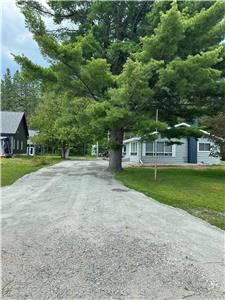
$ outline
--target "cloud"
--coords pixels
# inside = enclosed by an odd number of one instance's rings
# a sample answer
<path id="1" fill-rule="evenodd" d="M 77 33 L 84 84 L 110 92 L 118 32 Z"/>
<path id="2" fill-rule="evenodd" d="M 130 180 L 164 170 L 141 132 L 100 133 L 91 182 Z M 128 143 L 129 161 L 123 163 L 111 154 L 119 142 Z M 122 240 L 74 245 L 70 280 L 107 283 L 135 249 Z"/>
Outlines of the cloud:
<path id="1" fill-rule="evenodd" d="M 9 53 L 19 54 L 23 54 L 34 62 L 44 66 L 48 65 L 46 61 L 42 56 L 39 50 L 37 43 L 32 39 L 32 35 L 29 31 L 25 26 L 25 22 L 24 17 L 17 6 L 14 0 L 4 0 L 1 2 L 2 14 L 1 31 L 2 35 L 1 56 L 1 61 L 2 65 L 1 72 L 2 72 L 1 77 L 5 72 L 6 68 L 10 68 L 11 72 L 13 73 L 21 67 L 15 62 L 13 56 Z"/>
<path id="2" fill-rule="evenodd" d="M 0 0 L 0 4 L 2 9 L 1 31 L 2 35 L 1 59 L 2 65 L 1 72 L 1 77 L 6 72 L 6 68 L 10 68 L 12 74 L 21 67 L 14 61 L 13 57 L 9 53 L 18 54 L 16 55 L 23 54 L 29 58 L 33 62 L 43 66 L 47 66 L 48 64 L 41 54 L 37 44 L 33 39 L 31 34 L 25 25 L 25 20 L 23 15 L 20 10 L 16 5 L 16 0 Z M 52 18 L 46 17 L 44 21 L 48 29 L 55 29 L 61 27 L 58 25 L 54 24 Z M 64 21 L 62 25 L 72 29 L 74 25 L 70 22 Z M 42 4 L 49 8 L 45 0 L 39 0 Z"/>
<path id="3" fill-rule="evenodd" d="M 2 57 L 3 61 L 4 59 L 9 60 L 13 59 L 12 58 L 12 56 L 8 48 L 4 46 L 3 45 L 1 49 Z"/>

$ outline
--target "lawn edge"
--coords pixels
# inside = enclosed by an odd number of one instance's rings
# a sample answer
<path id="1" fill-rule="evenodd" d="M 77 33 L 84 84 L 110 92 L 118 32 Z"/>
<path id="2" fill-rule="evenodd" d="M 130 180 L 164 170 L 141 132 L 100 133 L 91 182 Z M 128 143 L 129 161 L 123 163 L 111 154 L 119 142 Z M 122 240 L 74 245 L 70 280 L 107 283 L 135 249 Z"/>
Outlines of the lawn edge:
<path id="1" fill-rule="evenodd" d="M 121 181 L 121 180 L 116 177 L 116 174 L 114 174 L 114 178 L 123 186 L 134 192 L 139 193 L 143 195 L 149 199 L 147 200 L 150 200 L 159 205 L 160 205 L 171 208 L 174 210 L 179 211 L 182 213 L 180 214 L 188 215 L 195 219 L 196 220 L 201 223 L 204 223 L 207 227 L 211 227 L 216 230 L 223 233 L 224 235 L 225 231 L 221 228 L 208 222 L 205 220 L 192 214 L 184 209 L 177 207 L 169 205 L 158 200 L 149 196 L 143 192 L 137 190 L 128 186 Z"/>

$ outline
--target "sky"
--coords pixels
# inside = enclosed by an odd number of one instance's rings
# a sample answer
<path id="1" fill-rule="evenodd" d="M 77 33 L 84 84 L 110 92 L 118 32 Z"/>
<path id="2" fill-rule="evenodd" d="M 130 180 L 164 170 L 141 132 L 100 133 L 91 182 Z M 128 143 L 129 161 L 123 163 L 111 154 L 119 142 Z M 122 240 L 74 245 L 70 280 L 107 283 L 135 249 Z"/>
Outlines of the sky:
<path id="1" fill-rule="evenodd" d="M 7 68 L 9 68 L 12 74 L 21 67 L 17 64 L 14 60 L 11 53 L 16 54 L 23 54 L 34 62 L 43 66 L 47 66 L 47 62 L 43 58 L 40 52 L 36 42 L 32 40 L 32 35 L 25 26 L 24 16 L 16 5 L 16 0 L 0 0 L 1 12 L 1 73 L 1 79 Z M 50 25 L 51 21 L 47 20 Z"/>

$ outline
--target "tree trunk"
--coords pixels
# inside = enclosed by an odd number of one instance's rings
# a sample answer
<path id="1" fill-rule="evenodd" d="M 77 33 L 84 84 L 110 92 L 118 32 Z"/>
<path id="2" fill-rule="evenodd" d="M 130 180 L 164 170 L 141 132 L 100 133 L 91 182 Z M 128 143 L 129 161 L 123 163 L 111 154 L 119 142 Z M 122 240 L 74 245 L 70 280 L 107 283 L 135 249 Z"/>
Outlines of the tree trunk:
<path id="1" fill-rule="evenodd" d="M 70 150 L 69 147 L 63 147 L 61 150 L 61 158 L 64 159 L 68 159 Z"/>
<path id="2" fill-rule="evenodd" d="M 124 133 L 123 129 L 119 129 L 121 130 L 111 130 L 110 135 L 111 135 L 110 140 L 111 138 L 111 146 L 109 150 L 109 168 L 113 171 L 118 172 L 122 170 L 122 151 L 123 137 Z"/>

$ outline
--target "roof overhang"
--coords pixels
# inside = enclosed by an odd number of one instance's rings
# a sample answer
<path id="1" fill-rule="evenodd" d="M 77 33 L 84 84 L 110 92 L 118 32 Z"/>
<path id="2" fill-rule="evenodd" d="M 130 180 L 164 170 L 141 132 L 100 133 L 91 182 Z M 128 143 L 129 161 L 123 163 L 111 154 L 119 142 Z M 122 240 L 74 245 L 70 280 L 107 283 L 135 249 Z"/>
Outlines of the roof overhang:
<path id="1" fill-rule="evenodd" d="M 182 127 L 186 127 L 188 128 L 193 127 L 189 124 L 184 122 L 176 124 L 172 127 L 168 127 L 167 129 L 178 128 Z M 124 144 L 132 142 L 136 142 L 141 140 L 141 137 L 132 137 L 134 138 L 127 139 L 123 141 Z M 200 129 L 199 131 L 203 133 L 205 135 L 210 136 L 210 133 L 204 130 Z M 149 134 L 151 134 L 152 135 L 160 133 L 156 131 L 155 131 Z"/>
<path id="2" fill-rule="evenodd" d="M 127 139 L 123 141 L 124 145 L 126 143 L 132 142 L 136 142 L 141 140 L 141 137 L 132 137 L 134 138 Z"/>

